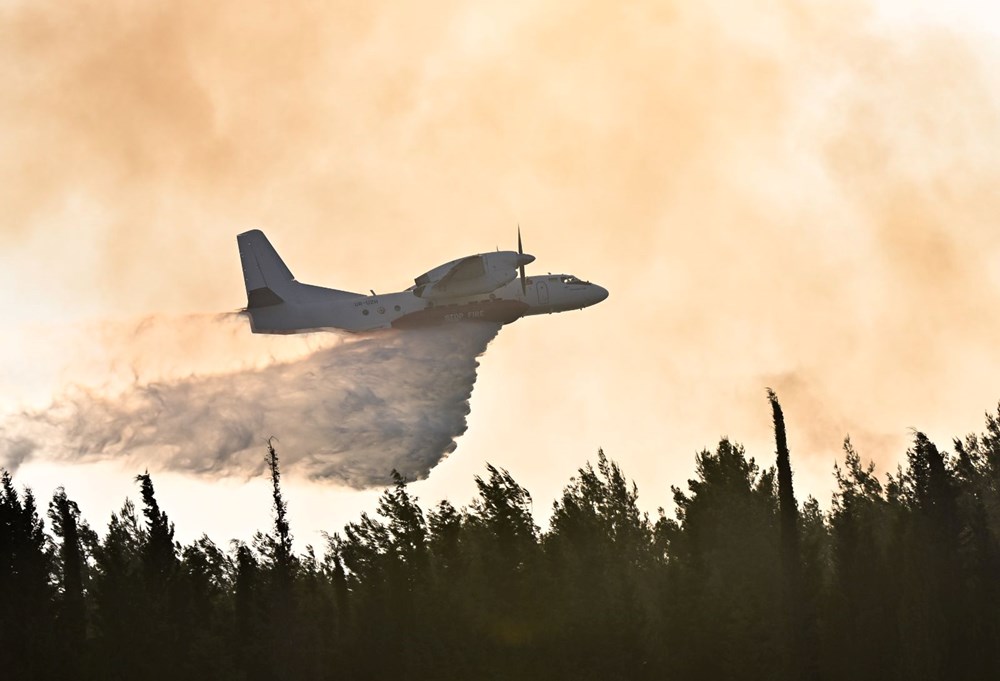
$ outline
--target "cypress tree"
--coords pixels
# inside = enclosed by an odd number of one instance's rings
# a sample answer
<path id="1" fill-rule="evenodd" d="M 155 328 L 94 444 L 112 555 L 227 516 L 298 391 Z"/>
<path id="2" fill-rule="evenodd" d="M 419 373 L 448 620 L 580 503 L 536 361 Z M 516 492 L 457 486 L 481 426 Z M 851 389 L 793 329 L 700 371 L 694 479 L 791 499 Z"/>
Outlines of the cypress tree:
<path id="1" fill-rule="evenodd" d="M 798 561 L 799 534 L 798 529 L 798 508 L 793 489 L 792 476 L 783 412 L 776 394 L 768 387 L 767 394 L 772 410 L 773 424 L 776 443 L 776 464 L 777 472 L 781 537 L 782 550 L 787 571 L 794 572 L 793 567 Z"/>
<path id="2" fill-rule="evenodd" d="M 783 412 L 777 396 L 772 389 L 767 388 L 767 396 L 771 407 L 776 446 L 776 464 L 778 485 L 780 541 L 787 633 L 790 660 L 790 674 L 799 679 L 815 676 L 816 657 L 814 648 L 810 651 L 811 622 L 805 607 L 800 550 L 799 513 L 793 487 L 793 480 Z"/>

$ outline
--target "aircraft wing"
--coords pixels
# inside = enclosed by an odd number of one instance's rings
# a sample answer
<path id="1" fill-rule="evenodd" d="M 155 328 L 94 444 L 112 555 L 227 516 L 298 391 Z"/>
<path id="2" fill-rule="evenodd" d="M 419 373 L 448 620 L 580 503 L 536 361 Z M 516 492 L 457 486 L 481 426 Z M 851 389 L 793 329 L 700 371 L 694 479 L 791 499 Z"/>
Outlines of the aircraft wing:
<path id="1" fill-rule="evenodd" d="M 476 279 L 485 277 L 486 271 L 482 256 L 474 255 L 459 260 L 439 279 L 433 285 L 435 290 L 447 294 L 452 286 L 459 283 L 466 283 Z"/>

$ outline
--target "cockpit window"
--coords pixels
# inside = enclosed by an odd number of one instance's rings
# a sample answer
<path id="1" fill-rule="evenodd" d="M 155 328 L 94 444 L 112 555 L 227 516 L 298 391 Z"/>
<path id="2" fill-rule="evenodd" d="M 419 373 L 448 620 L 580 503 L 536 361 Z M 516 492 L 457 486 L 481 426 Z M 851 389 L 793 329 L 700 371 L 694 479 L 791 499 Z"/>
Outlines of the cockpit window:
<path id="1" fill-rule="evenodd" d="M 562 283 L 569 285 L 590 285 L 590 282 L 582 280 L 572 275 L 562 277 Z"/>

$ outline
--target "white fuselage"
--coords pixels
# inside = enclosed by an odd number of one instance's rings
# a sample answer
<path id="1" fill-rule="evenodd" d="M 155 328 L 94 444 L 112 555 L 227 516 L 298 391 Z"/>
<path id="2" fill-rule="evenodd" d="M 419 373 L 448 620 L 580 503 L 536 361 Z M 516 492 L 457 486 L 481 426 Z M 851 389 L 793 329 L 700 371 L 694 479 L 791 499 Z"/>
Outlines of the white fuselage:
<path id="1" fill-rule="evenodd" d="M 362 332 L 391 327 L 403 328 L 475 320 L 505 324 L 527 315 L 558 312 L 587 307 L 608 298 L 608 290 L 568 275 L 524 276 L 524 266 L 534 261 L 534 256 L 522 252 L 519 236 L 518 251 L 501 251 L 472 255 L 446 263 L 416 278 L 415 285 L 402 292 L 371 296 L 301 283 L 297 281 L 261 230 L 250 230 L 237 236 L 247 298 L 246 312 L 255 333 L 289 334 L 333 328 Z"/>
<path id="2" fill-rule="evenodd" d="M 361 332 L 392 327 L 402 328 L 465 321 L 489 321 L 505 324 L 528 315 L 551 313 L 584 308 L 602 301 L 609 296 L 606 289 L 571 276 L 550 274 L 526 278 L 523 293 L 520 280 L 515 279 L 489 293 L 458 297 L 439 303 L 416 296 L 413 287 L 403 292 L 347 298 L 321 295 L 322 288 L 295 305 L 287 303 L 248 310 L 253 331 L 257 333 L 291 333 L 335 327 L 355 332 Z"/>

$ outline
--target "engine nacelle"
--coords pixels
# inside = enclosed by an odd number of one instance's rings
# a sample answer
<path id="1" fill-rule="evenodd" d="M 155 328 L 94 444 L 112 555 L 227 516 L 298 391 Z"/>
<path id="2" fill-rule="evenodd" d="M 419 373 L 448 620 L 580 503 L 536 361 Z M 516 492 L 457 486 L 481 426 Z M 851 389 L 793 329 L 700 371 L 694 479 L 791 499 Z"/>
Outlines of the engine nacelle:
<path id="1" fill-rule="evenodd" d="M 517 268 L 522 264 L 534 260 L 533 256 L 505 251 L 477 255 L 449 262 L 425 273 L 415 279 L 414 294 L 425 299 L 435 301 L 472 296 L 489 293 L 511 282 L 517 275 Z"/>
<path id="2" fill-rule="evenodd" d="M 452 281 L 443 286 L 441 282 L 435 282 L 422 286 L 418 286 L 413 290 L 416 296 L 429 300 L 436 301 L 490 293 L 513 280 L 517 274 L 512 272 L 504 277 L 487 277 L 466 281 Z"/>

